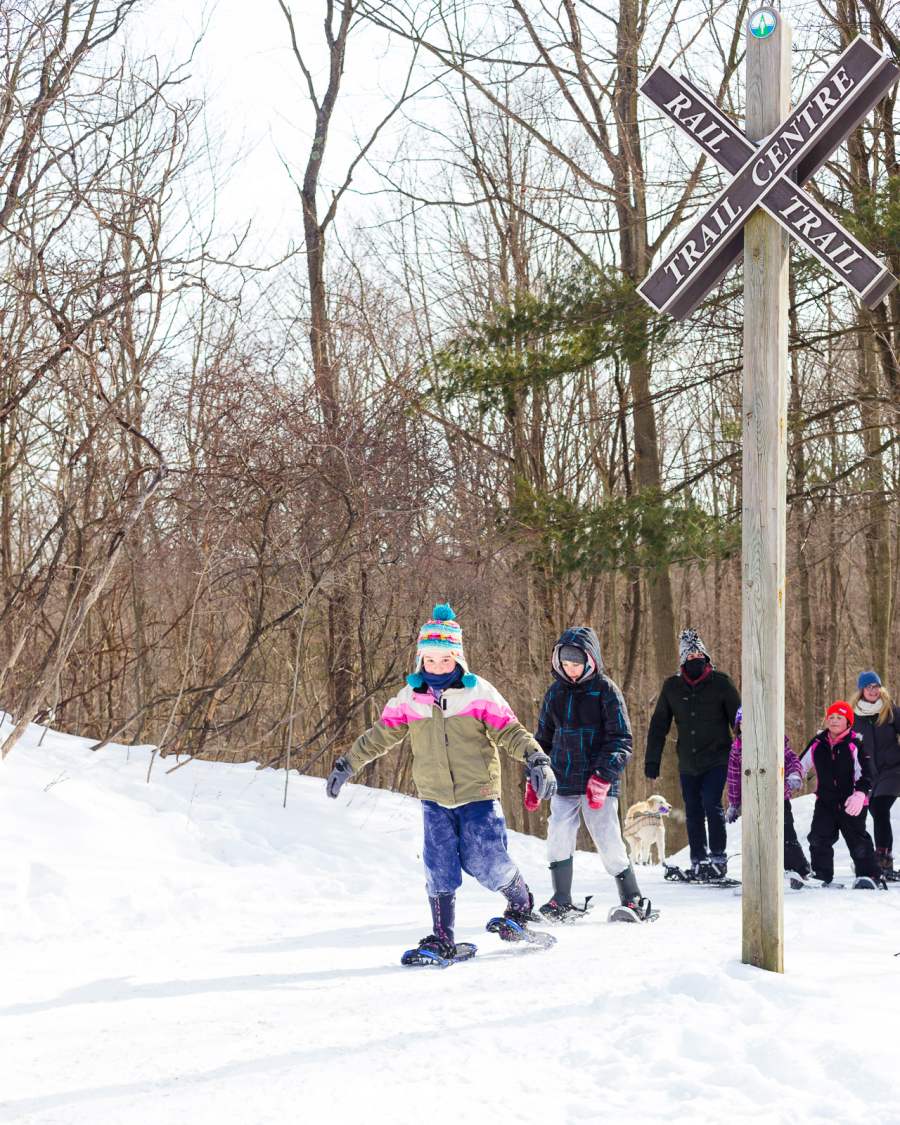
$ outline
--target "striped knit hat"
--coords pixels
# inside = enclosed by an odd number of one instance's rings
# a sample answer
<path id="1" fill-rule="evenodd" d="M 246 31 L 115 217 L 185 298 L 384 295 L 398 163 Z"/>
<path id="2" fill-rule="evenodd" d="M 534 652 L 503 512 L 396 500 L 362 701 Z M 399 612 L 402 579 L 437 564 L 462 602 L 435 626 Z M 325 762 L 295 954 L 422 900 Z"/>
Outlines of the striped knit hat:
<path id="1" fill-rule="evenodd" d="M 421 626 L 417 640 L 415 673 L 407 678 L 408 683 L 415 688 L 421 686 L 423 682 L 421 675 L 424 657 L 428 651 L 452 655 L 463 670 L 463 682 L 466 687 L 474 686 L 476 677 L 469 672 L 464 653 L 461 627 L 455 619 L 454 611 L 448 603 L 434 605 L 432 617 Z"/>
<path id="2" fill-rule="evenodd" d="M 706 656 L 711 662 L 710 654 L 702 641 L 697 631 L 691 628 L 686 628 L 679 634 L 679 664 L 683 666 L 689 654 L 693 651 L 699 652 Z"/>

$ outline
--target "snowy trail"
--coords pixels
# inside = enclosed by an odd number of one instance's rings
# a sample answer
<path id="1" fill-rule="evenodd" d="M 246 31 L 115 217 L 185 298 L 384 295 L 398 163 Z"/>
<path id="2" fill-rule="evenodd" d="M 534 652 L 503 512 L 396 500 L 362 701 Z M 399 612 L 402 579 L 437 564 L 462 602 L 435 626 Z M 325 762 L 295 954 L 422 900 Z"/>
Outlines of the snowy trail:
<path id="1" fill-rule="evenodd" d="M 740 900 L 730 893 L 667 885 L 656 868 L 640 871 L 642 886 L 664 913 L 654 926 L 608 926 L 603 919 L 615 892 L 596 855 L 577 856 L 576 890 L 598 895 L 598 911 L 578 925 L 556 929 L 558 946 L 546 953 L 505 945 L 482 929 L 501 901 L 467 879 L 459 898 L 458 937 L 479 944 L 476 960 L 444 971 L 402 969 L 398 955 L 427 931 L 418 801 L 355 786 L 330 803 L 319 779 L 292 780 L 288 810 L 281 808 L 282 776 L 251 767 L 194 763 L 168 777 L 158 762 L 151 785 L 144 784 L 149 749 L 88 752 L 85 741 L 50 734 L 41 748 L 17 747 L 0 771 L 0 889 L 5 907 L 0 946 L 1 1121 L 38 1125 L 214 1123 L 486 1121 L 494 1112 L 555 1122 L 598 1121 L 625 1115 L 644 1122 L 899 1122 L 894 1061 L 900 1034 L 900 893 L 803 892 L 786 897 L 787 972 L 782 978 L 740 965 Z M 550 890 L 541 841 L 514 835 L 511 848 L 539 897 Z M 794 804 L 801 839 L 811 814 L 811 797 Z M 849 871 L 848 856 L 838 844 L 838 870 Z M 729 827 L 729 847 L 739 851 L 739 833 Z"/>

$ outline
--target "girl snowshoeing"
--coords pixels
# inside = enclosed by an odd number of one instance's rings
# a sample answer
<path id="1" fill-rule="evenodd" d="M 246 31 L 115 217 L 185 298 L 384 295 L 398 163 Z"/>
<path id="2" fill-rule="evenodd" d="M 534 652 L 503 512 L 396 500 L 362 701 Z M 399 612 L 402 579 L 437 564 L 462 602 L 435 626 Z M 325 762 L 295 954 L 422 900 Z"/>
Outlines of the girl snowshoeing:
<path id="1" fill-rule="evenodd" d="M 532 786 L 540 799 L 551 798 L 557 787 L 550 760 L 491 683 L 467 670 L 461 629 L 449 604 L 435 605 L 433 615 L 419 630 L 415 670 L 399 693 L 387 702 L 379 720 L 356 740 L 348 754 L 338 757 L 326 783 L 327 796 L 336 798 L 344 783 L 366 764 L 397 747 L 408 735 L 413 758 L 413 780 L 422 803 L 424 823 L 424 861 L 433 932 L 418 942 L 423 961 L 431 956 L 445 963 L 455 958 L 455 894 L 465 870 L 484 886 L 503 894 L 508 902 L 503 918 L 513 925 L 494 928 L 501 938 L 518 941 L 532 916 L 533 896 L 508 852 L 506 826 L 499 799 L 501 770 L 498 747 L 526 765 Z"/>
<path id="2" fill-rule="evenodd" d="M 874 773 L 872 760 L 864 750 L 862 736 L 853 730 L 854 714 L 848 703 L 840 699 L 827 708 L 824 728 L 815 734 L 801 757 L 803 768 L 816 772 L 816 801 L 808 839 L 813 876 L 827 886 L 834 877 L 834 845 L 841 834 L 852 857 L 857 878 L 854 886 L 860 889 L 874 889 L 883 883 L 872 840 L 865 828 L 867 794 L 871 791 Z"/>
<path id="3" fill-rule="evenodd" d="M 803 880 L 810 874 L 810 865 L 796 834 L 790 800 L 799 793 L 803 783 L 804 771 L 800 760 L 792 749 L 789 738 L 785 735 L 784 742 L 784 870 L 796 872 Z M 734 733 L 728 764 L 727 787 L 729 804 L 726 813 L 726 821 L 733 824 L 741 814 L 742 718 L 742 708 L 738 707 L 735 718 Z"/>

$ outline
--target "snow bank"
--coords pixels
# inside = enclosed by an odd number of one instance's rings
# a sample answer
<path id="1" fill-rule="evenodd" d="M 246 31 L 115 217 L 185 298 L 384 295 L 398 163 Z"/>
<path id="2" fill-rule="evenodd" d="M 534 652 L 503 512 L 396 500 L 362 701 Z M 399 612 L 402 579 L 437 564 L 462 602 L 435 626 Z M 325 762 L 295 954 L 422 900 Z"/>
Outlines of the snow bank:
<path id="1" fill-rule="evenodd" d="M 597 895 L 602 907 L 579 925 L 556 930 L 560 942 L 549 954 L 508 946 L 482 930 L 499 899 L 467 879 L 459 898 L 459 938 L 479 943 L 477 959 L 444 972 L 402 969 L 398 955 L 428 930 L 417 801 L 356 786 L 327 802 L 320 779 L 292 779 L 287 810 L 281 807 L 283 776 L 245 766 L 194 762 L 167 776 L 173 760 L 157 761 L 150 785 L 145 783 L 150 748 L 90 750 L 83 740 L 34 729 L 0 768 L 0 856 L 3 1078 L 0 1084 L 0 1121 L 67 1125 L 189 1122 L 193 1125 L 483 1121 L 495 1113 L 562 1123 L 626 1117 L 643 1122 L 900 1122 L 894 1087 L 900 936 L 900 893 L 802 891 L 785 900 L 786 975 L 778 977 L 740 965 L 740 899 L 727 892 L 663 884 L 657 868 L 641 869 L 640 880 L 663 914 L 655 926 L 608 926 L 603 919 L 615 892 L 596 855 L 577 856 L 576 890 Z M 513 835 L 511 849 L 542 901 L 550 891 L 542 841 Z M 794 803 L 801 840 L 811 814 L 811 797 Z M 849 857 L 838 845 L 838 870 L 849 874 Z M 739 833 L 729 827 L 729 850 L 740 851 Z"/>

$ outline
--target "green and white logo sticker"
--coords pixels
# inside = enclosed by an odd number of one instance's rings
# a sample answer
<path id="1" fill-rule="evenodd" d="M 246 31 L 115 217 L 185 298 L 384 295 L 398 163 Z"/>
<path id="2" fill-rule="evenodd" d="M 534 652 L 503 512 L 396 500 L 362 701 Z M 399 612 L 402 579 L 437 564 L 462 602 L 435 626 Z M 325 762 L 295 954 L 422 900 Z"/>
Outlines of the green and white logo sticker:
<path id="1" fill-rule="evenodd" d="M 759 39 L 765 39 L 773 33 L 777 25 L 778 14 L 771 8 L 762 8 L 751 15 L 749 21 L 749 30 L 752 36 Z"/>

